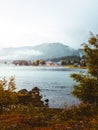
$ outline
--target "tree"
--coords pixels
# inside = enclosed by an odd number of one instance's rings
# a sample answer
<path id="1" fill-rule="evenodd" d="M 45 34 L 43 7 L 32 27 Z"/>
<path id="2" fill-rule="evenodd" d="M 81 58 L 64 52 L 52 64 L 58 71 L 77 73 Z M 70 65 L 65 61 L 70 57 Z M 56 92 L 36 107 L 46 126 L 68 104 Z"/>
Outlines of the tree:
<path id="1" fill-rule="evenodd" d="M 17 99 L 17 95 L 15 91 L 16 87 L 14 77 L 11 77 L 8 82 L 4 77 L 1 81 L 0 79 L 0 112 L 4 111 L 2 110 L 5 109 L 7 107 L 11 107 L 9 106 L 16 104 L 18 100 Z"/>
<path id="2" fill-rule="evenodd" d="M 45 65 L 46 63 L 46 61 L 44 60 L 40 60 L 39 63 L 41 65 Z"/>
<path id="3" fill-rule="evenodd" d="M 14 60 L 12 63 L 12 64 L 17 65 L 23 66 L 22 65 L 28 66 L 29 65 L 28 61 L 24 60 Z"/>
<path id="4" fill-rule="evenodd" d="M 62 66 L 66 65 L 66 61 L 65 60 L 61 60 L 61 64 Z"/>
<path id="5" fill-rule="evenodd" d="M 78 74 L 72 74 L 71 77 L 78 83 L 74 86 L 74 90 L 73 88 L 72 94 L 78 98 L 85 103 L 97 104 L 98 106 L 98 36 L 91 35 L 91 36 L 87 43 L 83 44 L 84 48 L 83 48 L 85 53 L 88 66 L 87 67 L 87 73 L 85 74 L 82 73 Z"/>

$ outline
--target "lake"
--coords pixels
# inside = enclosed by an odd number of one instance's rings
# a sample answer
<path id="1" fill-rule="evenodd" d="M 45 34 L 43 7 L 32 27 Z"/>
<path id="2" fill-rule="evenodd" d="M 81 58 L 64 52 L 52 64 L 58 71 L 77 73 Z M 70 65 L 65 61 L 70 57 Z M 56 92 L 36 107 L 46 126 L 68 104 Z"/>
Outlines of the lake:
<path id="1" fill-rule="evenodd" d="M 70 74 L 75 73 L 77 73 L 81 71 L 84 72 L 87 70 L 83 69 L 75 69 L 60 67 L 42 67 L 24 66 L 0 66 L 0 79 L 1 79 L 5 76 L 8 80 L 10 76 L 15 76 L 16 86 L 18 91 L 19 90 L 25 88 L 25 89 L 30 90 L 34 87 L 36 86 L 40 88 L 41 92 L 42 97 L 43 95 L 43 100 L 47 98 L 49 99 L 49 107 L 56 108 L 60 108 L 64 107 L 65 103 L 65 101 L 68 105 L 69 106 L 73 104 L 78 104 L 79 102 L 79 100 L 72 96 L 71 93 L 72 90 L 75 83 L 71 77 L 70 79 Z"/>

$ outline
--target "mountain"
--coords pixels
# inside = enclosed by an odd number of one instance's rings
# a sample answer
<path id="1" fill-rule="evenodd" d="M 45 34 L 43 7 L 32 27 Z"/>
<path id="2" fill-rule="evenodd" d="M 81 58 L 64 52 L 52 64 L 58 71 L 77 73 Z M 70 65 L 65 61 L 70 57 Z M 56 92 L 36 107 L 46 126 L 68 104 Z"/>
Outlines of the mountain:
<path id="1" fill-rule="evenodd" d="M 82 50 L 84 49 L 78 49 L 77 52 L 80 57 L 84 56 L 85 54 L 86 53 Z"/>
<path id="2" fill-rule="evenodd" d="M 5 60 L 9 59 L 10 60 L 15 60 L 19 59 L 17 60 L 22 59 L 27 60 L 42 59 L 46 59 L 57 58 L 67 56 L 76 56 L 74 55 L 78 56 L 80 55 L 79 52 L 81 51 L 77 50 L 76 50 L 72 48 L 61 43 L 47 43 L 43 44 L 35 46 L 27 46 L 15 48 L 6 48 L 0 49 L 0 59 Z"/>

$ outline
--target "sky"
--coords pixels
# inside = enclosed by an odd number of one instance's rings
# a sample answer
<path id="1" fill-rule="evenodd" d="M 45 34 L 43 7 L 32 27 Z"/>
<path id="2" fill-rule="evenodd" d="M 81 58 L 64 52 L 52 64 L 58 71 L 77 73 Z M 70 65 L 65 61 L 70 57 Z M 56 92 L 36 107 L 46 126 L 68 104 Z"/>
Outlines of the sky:
<path id="1" fill-rule="evenodd" d="M 87 41 L 89 37 L 89 33 L 90 31 L 97 35 L 98 31 L 98 0 L 0 0 L 0 48 L 11 47 L 26 46 L 37 45 L 43 43 L 47 43 L 60 42 L 71 47 L 75 48 L 79 48 L 81 44 Z"/>

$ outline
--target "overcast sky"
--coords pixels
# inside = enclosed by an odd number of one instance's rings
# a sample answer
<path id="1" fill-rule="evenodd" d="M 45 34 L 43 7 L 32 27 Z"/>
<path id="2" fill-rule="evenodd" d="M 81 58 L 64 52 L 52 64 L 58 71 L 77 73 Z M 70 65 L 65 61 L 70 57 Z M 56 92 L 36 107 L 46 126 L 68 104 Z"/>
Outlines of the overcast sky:
<path id="1" fill-rule="evenodd" d="M 95 34 L 98 33 L 98 0 L 0 0 L 0 48 L 5 47 L 23 46 L 26 45 L 35 45 L 43 43 L 61 42 L 74 48 L 79 48 L 81 43 L 82 43 L 88 40 L 89 36 L 89 31 L 91 31 Z"/>

